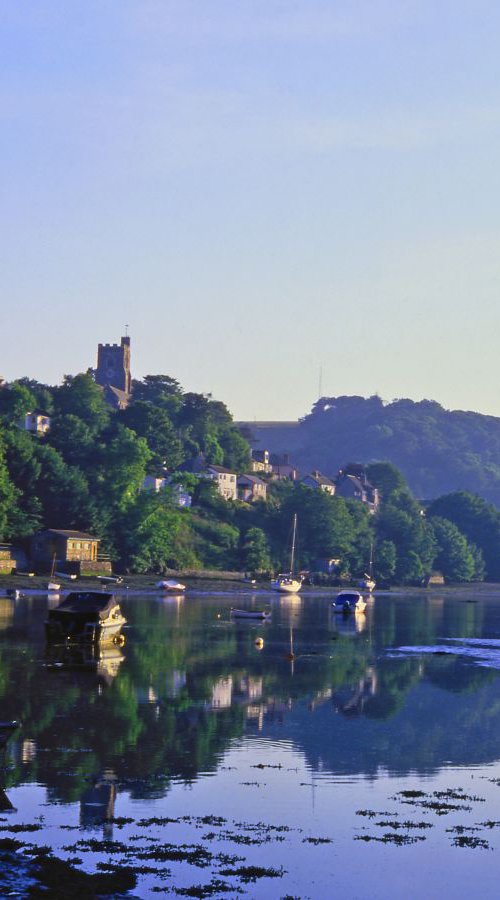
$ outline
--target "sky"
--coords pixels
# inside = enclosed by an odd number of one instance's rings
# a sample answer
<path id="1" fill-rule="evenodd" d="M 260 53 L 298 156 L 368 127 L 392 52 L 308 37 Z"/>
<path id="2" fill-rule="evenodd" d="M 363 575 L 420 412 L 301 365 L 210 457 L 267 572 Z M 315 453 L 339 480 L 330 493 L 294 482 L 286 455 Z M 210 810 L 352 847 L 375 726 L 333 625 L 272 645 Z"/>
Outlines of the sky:
<path id="1" fill-rule="evenodd" d="M 24 375 L 52 384 L 96 364 L 97 342 L 119 342 L 127 324 L 131 336 L 133 377 L 159 373 L 175 376 L 186 390 L 205 392 L 226 403 L 237 420 L 295 419 L 306 414 L 319 395 L 353 394 L 435 399 L 448 408 L 471 409 L 500 416 L 500 53 L 500 4 L 493 0 L 71 0 L 0 0 L 0 374 L 9 381 Z"/>

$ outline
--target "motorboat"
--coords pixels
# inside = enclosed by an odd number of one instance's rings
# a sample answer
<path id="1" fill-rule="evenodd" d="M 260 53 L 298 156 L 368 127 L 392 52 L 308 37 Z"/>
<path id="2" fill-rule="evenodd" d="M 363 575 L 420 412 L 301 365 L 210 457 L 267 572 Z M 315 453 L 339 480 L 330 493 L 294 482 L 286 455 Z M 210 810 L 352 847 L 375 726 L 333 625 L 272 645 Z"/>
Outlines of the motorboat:
<path id="1" fill-rule="evenodd" d="M 91 591 L 71 592 L 55 609 L 50 610 L 45 624 L 47 640 L 51 642 L 80 641 L 96 642 L 100 641 L 119 640 L 121 628 L 126 624 L 126 620 L 114 595 L 110 593 Z"/>
<path id="2" fill-rule="evenodd" d="M 339 593 L 333 602 L 333 606 L 334 612 L 345 613 L 355 612 L 358 613 L 364 612 L 366 608 L 366 602 L 360 592 L 352 590 L 344 590 Z"/>
<path id="3" fill-rule="evenodd" d="M 236 618 L 251 619 L 256 619 L 261 620 L 270 619 L 271 615 L 271 611 L 261 610 L 245 610 L 241 609 L 231 608 L 230 612 L 232 617 Z"/>
<path id="4" fill-rule="evenodd" d="M 296 594 L 302 588 L 302 578 L 294 575 L 295 552 L 297 527 L 297 515 L 294 513 L 293 521 L 289 572 L 284 574 L 278 574 L 276 578 L 271 583 L 271 589 L 281 593 L 291 593 Z"/>
<path id="5" fill-rule="evenodd" d="M 186 590 L 186 586 L 183 584 L 174 580 L 162 580 L 156 583 L 156 588 L 163 591 L 167 591 L 179 594 Z"/>

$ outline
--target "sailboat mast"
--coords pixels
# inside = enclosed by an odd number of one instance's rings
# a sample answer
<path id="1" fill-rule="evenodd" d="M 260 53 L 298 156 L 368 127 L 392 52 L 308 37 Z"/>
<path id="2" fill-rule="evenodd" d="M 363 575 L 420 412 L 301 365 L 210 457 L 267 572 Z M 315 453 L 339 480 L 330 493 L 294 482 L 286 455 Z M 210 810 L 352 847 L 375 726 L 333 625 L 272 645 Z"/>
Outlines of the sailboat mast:
<path id="1" fill-rule="evenodd" d="M 293 575 L 294 570 L 295 552 L 296 537 L 297 521 L 297 514 L 294 514 L 293 521 L 292 541 L 291 548 L 290 572 Z"/>

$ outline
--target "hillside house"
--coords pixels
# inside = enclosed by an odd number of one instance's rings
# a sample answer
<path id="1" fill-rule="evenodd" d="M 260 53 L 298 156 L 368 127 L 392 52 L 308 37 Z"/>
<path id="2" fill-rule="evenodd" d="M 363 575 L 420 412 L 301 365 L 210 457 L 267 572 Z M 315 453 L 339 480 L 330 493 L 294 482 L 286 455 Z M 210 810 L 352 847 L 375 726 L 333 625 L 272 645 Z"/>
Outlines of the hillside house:
<path id="1" fill-rule="evenodd" d="M 258 500 L 266 500 L 267 496 L 267 484 L 261 479 L 254 475 L 243 474 L 237 477 L 237 490 L 239 499 L 246 502 L 254 502 Z"/>
<path id="2" fill-rule="evenodd" d="M 333 481 L 332 481 L 326 476 L 322 474 L 316 470 L 301 479 L 301 483 L 310 488 L 320 490 L 332 496 L 335 494 L 336 487 Z"/>
<path id="3" fill-rule="evenodd" d="M 270 459 L 270 452 L 267 450 L 254 450 L 251 451 L 251 467 L 253 472 L 260 472 L 266 474 L 270 474 L 272 471 L 272 467 Z"/>
<path id="4" fill-rule="evenodd" d="M 336 495 L 348 499 L 355 499 L 365 504 L 369 510 L 373 515 L 378 509 L 380 502 L 379 491 L 368 480 L 364 467 L 353 465 L 339 471 L 335 484 L 336 486 Z"/>
<path id="5" fill-rule="evenodd" d="M 178 507 L 187 508 L 191 506 L 192 500 L 190 495 L 181 484 L 171 482 L 169 477 L 148 475 L 144 479 L 140 490 L 157 493 L 168 488 L 172 493 L 174 499 Z"/>
<path id="6" fill-rule="evenodd" d="M 300 476 L 299 470 L 290 462 L 288 454 L 279 455 L 277 454 L 270 454 L 270 458 L 272 475 L 273 480 L 288 480 L 297 481 Z"/>
<path id="7" fill-rule="evenodd" d="M 23 430 L 40 435 L 45 435 L 50 431 L 51 423 L 50 417 L 37 411 L 27 412 L 23 418 L 18 423 L 18 427 Z"/>
<path id="8" fill-rule="evenodd" d="M 209 464 L 206 468 L 204 476 L 215 482 L 219 494 L 226 500 L 234 500 L 238 499 L 237 486 L 237 474 L 223 467 L 215 465 Z"/>

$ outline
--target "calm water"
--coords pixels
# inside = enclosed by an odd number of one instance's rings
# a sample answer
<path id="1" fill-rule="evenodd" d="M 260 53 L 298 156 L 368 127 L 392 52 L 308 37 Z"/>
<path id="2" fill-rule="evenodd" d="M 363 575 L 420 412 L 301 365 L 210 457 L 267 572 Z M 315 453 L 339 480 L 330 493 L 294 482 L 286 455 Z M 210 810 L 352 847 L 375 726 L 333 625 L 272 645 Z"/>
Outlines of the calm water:
<path id="1" fill-rule="evenodd" d="M 266 594 L 190 594 L 180 599 L 128 594 L 121 603 L 128 622 L 124 647 L 107 649 L 96 660 L 78 653 L 46 655 L 43 627 L 49 601 L 43 594 L 14 601 L 0 598 L 0 719 L 20 719 L 23 726 L 7 745 L 0 798 L 0 835 L 45 845 L 90 872 L 101 866 L 134 866 L 139 876 L 134 896 L 146 897 L 212 883 L 214 897 L 384 898 L 497 897 L 500 856 L 500 592 L 483 588 L 480 593 L 454 592 L 378 596 L 363 617 L 345 618 L 333 615 L 326 595 L 283 598 Z M 229 606 L 250 607 L 268 603 L 272 608 L 272 622 L 230 621 Z M 245 882 L 249 865 L 265 869 L 255 881 Z M 35 826 L 24 833 L 17 826 Z"/>

